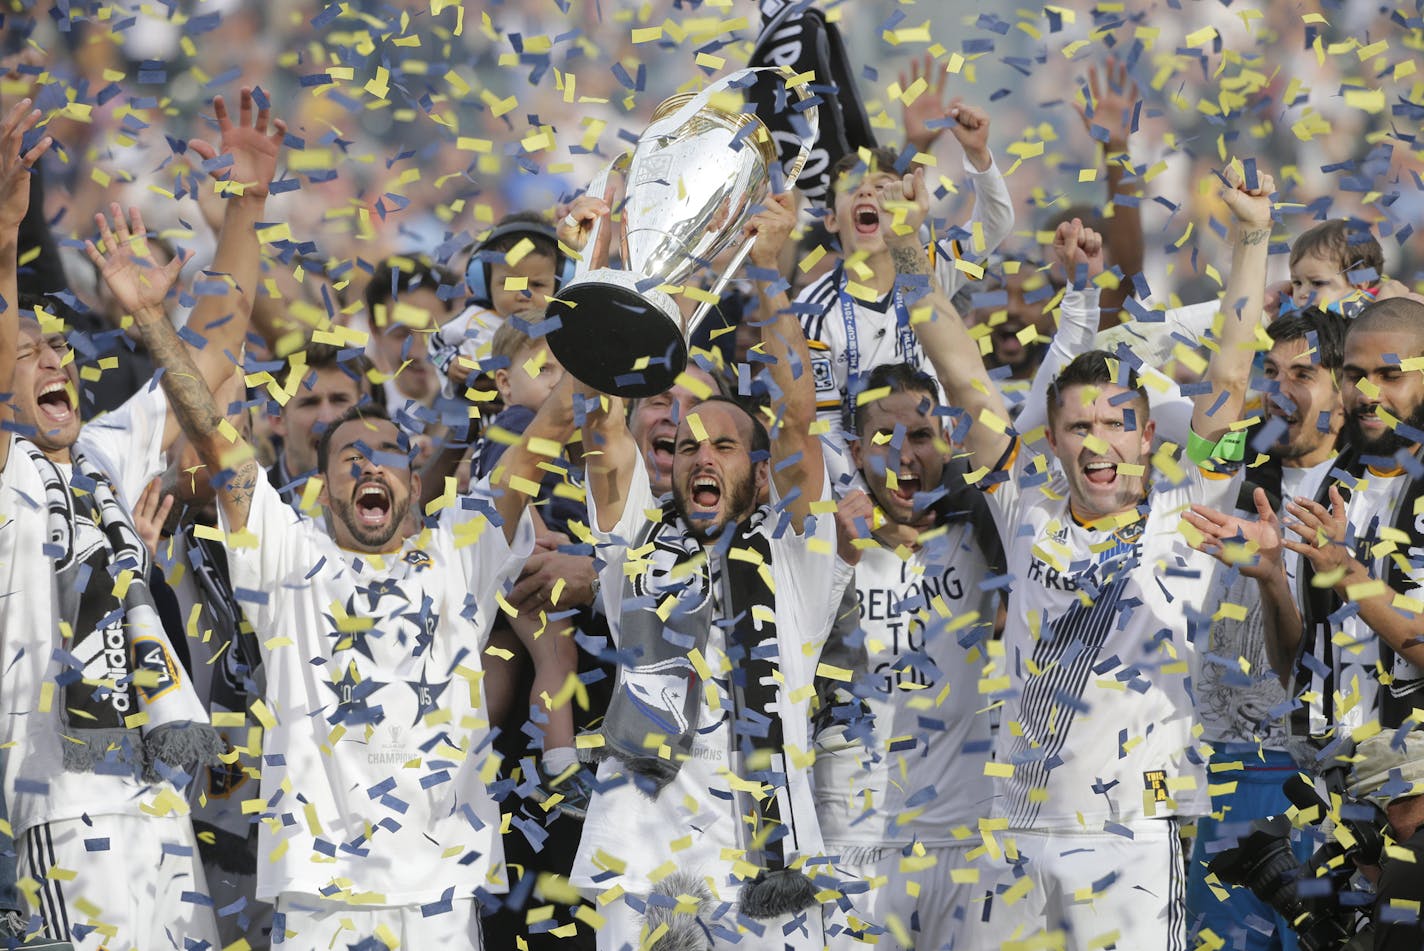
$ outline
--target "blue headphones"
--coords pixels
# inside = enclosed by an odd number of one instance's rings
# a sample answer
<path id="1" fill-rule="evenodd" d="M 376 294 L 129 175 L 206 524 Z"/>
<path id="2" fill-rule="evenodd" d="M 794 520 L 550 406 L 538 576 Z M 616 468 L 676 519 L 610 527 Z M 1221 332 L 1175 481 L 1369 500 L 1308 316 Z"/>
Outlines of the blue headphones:
<path id="1" fill-rule="evenodd" d="M 556 229 L 547 223 L 520 220 L 497 225 L 472 250 L 465 276 L 471 297 L 476 304 L 492 309 L 492 264 L 495 257 L 503 257 L 502 253 L 485 251 L 490 245 L 503 238 L 515 235 L 525 235 L 545 238 L 558 247 Z M 555 269 L 555 292 L 574 277 L 575 262 L 556 250 Z"/>

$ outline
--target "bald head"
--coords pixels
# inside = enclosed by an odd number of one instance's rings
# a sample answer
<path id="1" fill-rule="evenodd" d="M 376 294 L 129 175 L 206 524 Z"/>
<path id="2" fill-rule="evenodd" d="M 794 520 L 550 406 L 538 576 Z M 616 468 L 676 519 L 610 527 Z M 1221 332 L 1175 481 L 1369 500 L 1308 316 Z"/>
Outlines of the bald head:
<path id="1" fill-rule="evenodd" d="M 1414 345 L 1411 349 L 1411 355 L 1424 351 L 1424 304 L 1410 298 L 1398 297 L 1376 301 L 1363 308 L 1350 325 L 1349 336 L 1353 337 L 1359 334 L 1394 334 L 1405 335 Z"/>

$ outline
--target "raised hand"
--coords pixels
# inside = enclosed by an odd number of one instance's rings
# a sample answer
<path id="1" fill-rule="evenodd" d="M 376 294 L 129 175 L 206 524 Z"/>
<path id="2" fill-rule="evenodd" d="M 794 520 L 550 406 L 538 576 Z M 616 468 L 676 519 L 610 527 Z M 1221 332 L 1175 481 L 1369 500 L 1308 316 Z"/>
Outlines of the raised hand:
<path id="1" fill-rule="evenodd" d="M 902 106 L 902 126 L 905 130 L 906 140 L 920 152 L 928 152 L 944 131 L 944 126 L 931 127 L 930 123 L 947 118 L 949 106 L 943 102 L 948 73 L 942 68 L 936 70 L 933 56 L 927 52 L 921 60 L 911 60 L 909 75 L 902 71 L 899 75 L 899 86 L 905 91 L 922 77 L 929 86 L 912 103 Z M 930 79 L 932 71 L 937 73 L 936 79 Z"/>
<path id="2" fill-rule="evenodd" d="M 110 205 L 113 226 L 102 213 L 95 216 L 100 238 L 98 245 L 91 241 L 84 243 L 87 254 L 126 313 L 138 317 L 146 312 L 163 312 L 163 304 L 174 285 L 186 259 L 186 255 L 178 255 L 161 267 L 155 262 L 146 239 L 146 231 L 141 214 L 136 207 L 130 209 L 129 222 L 125 222 L 119 204 Z"/>
<path id="3" fill-rule="evenodd" d="M 1065 281 L 1077 290 L 1089 285 L 1090 281 L 1104 270 L 1103 240 L 1095 230 L 1083 226 L 1081 219 L 1075 218 L 1070 221 L 1061 223 L 1056 231 L 1053 246 L 1054 255 Z"/>
<path id="4" fill-rule="evenodd" d="M 764 269 L 779 270 L 779 257 L 796 222 L 795 200 L 790 192 L 768 194 L 767 203 L 748 222 L 744 229 L 745 233 L 754 243 L 748 254 L 748 259 L 753 266 Z"/>
<path id="5" fill-rule="evenodd" d="M 1348 522 L 1345 503 L 1337 487 L 1332 486 L 1329 492 L 1331 504 L 1329 509 L 1314 500 L 1302 497 L 1286 504 L 1286 512 L 1294 519 L 1285 526 L 1300 537 L 1301 541 L 1284 540 L 1284 546 L 1309 560 L 1317 574 L 1324 575 L 1345 571 L 1359 565 L 1346 545 Z"/>
<path id="6" fill-rule="evenodd" d="M 28 210 L 30 195 L 30 169 L 52 144 L 52 137 L 45 136 L 22 154 L 24 136 L 37 125 L 41 117 L 41 111 L 31 108 L 31 100 L 26 98 L 9 110 L 0 126 L 0 233 L 9 235 L 17 231 Z"/>
<path id="7" fill-rule="evenodd" d="M 1225 177 L 1228 186 L 1220 191 L 1221 197 L 1231 212 L 1234 219 L 1244 231 L 1258 231 L 1264 229 L 1268 234 L 1272 224 L 1271 210 L 1272 204 L 1271 196 L 1276 191 L 1273 176 L 1258 170 L 1255 183 L 1247 182 L 1242 172 L 1234 162 L 1226 168 Z"/>
<path id="8" fill-rule="evenodd" d="M 964 151 L 971 164 L 979 171 L 986 171 L 992 163 L 992 156 L 988 144 L 990 121 L 988 113 L 982 108 L 964 103 L 960 97 L 955 97 L 949 104 L 947 115 L 956 120 L 951 130 Z"/>
<path id="9" fill-rule="evenodd" d="M 1106 83 L 1101 83 L 1096 65 L 1088 68 L 1087 99 L 1075 98 L 1074 105 L 1090 135 L 1102 142 L 1101 133 L 1094 135 L 1094 126 L 1099 127 L 1106 131 L 1105 147 L 1110 152 L 1122 152 L 1127 150 L 1131 118 L 1139 98 L 1138 86 L 1129 77 L 1126 65 L 1110 56 L 1106 62 Z"/>
<path id="10" fill-rule="evenodd" d="M 188 145 L 212 166 L 208 172 L 216 181 L 231 183 L 225 187 L 231 196 L 265 199 L 276 172 L 277 157 L 287 130 L 284 120 L 271 120 L 269 107 L 259 107 L 253 120 L 254 97 L 251 88 L 241 89 L 238 124 L 232 124 L 223 96 L 214 97 L 213 106 L 220 133 L 220 150 L 201 138 L 192 139 Z M 232 158 L 230 164 L 213 162 L 220 156 Z"/>
<path id="11" fill-rule="evenodd" d="M 584 250 L 595 224 L 602 218 L 604 224 L 599 233 L 597 246 L 593 249 L 589 267 L 606 267 L 612 235 L 612 203 L 615 185 L 610 181 L 602 198 L 586 194 L 576 199 L 556 226 L 556 235 L 558 242 L 576 254 Z"/>
<path id="12" fill-rule="evenodd" d="M 1259 516 L 1254 520 L 1226 514 L 1203 505 L 1193 505 L 1182 517 L 1204 536 L 1192 546 L 1198 550 L 1212 555 L 1224 564 L 1239 566 L 1243 575 L 1260 581 L 1283 569 L 1284 541 L 1280 523 L 1265 491 L 1258 487 L 1252 496 Z"/>
<path id="13" fill-rule="evenodd" d="M 929 193 L 925 181 L 924 170 L 921 166 L 897 181 L 892 181 L 879 191 L 877 198 L 880 208 L 891 216 L 891 222 L 886 235 L 886 244 L 890 246 L 901 245 L 919 245 L 919 231 L 929 214 Z"/>

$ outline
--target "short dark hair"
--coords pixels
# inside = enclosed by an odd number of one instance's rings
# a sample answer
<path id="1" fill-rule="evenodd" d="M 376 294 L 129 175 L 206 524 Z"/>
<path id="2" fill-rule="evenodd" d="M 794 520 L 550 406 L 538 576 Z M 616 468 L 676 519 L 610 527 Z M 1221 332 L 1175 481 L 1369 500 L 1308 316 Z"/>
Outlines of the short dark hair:
<path id="1" fill-rule="evenodd" d="M 890 393 L 908 392 L 924 394 L 934 406 L 940 403 L 940 393 L 938 384 L 934 377 L 907 362 L 877 365 L 864 379 L 861 393 L 889 388 Z M 865 415 L 869 407 L 879 399 L 863 402 L 857 398 L 853 413 L 854 430 L 857 435 L 863 432 Z"/>
<path id="2" fill-rule="evenodd" d="M 452 273 L 423 256 L 388 258 L 377 266 L 365 290 L 364 298 L 367 312 L 373 331 L 377 331 L 375 316 L 377 307 L 389 303 L 414 290 L 429 289 L 439 294 L 442 288 L 449 287 L 456 294 L 461 283 Z M 451 297 L 441 295 L 447 311 L 452 310 Z M 437 329 L 433 326 L 425 329 Z"/>
<path id="3" fill-rule="evenodd" d="M 753 430 L 751 449 L 752 454 L 760 452 L 765 453 L 769 456 L 771 444 L 769 433 L 765 425 L 759 418 L 754 409 L 733 398 L 719 394 L 715 394 L 697 402 L 689 412 L 695 412 L 698 408 L 710 404 L 725 404 L 734 407 L 742 413 L 751 421 Z"/>
<path id="4" fill-rule="evenodd" d="M 366 402 L 349 408 L 327 426 L 320 436 L 317 448 L 317 472 L 322 473 L 328 472 L 329 456 L 332 440 L 336 431 L 348 422 L 359 420 L 366 422 L 393 422 L 389 414 L 384 408 L 370 402 Z"/>
<path id="5" fill-rule="evenodd" d="M 284 375 L 299 369 L 303 372 L 303 386 L 315 371 L 337 369 L 354 379 L 361 394 L 370 396 L 371 390 L 369 371 L 373 369 L 373 364 L 365 354 L 353 349 L 345 349 L 323 343 L 308 343 L 305 348 L 286 357 Z M 302 363 L 296 360 L 297 353 L 305 354 Z"/>
<path id="6" fill-rule="evenodd" d="M 1132 391 L 1143 406 L 1143 418 L 1139 420 L 1139 426 L 1146 421 L 1149 406 L 1147 394 L 1139 379 L 1135 367 L 1129 362 L 1105 350 L 1094 350 L 1080 354 L 1065 367 L 1048 387 L 1046 408 L 1050 427 L 1055 422 L 1066 390 L 1076 386 L 1102 386 L 1112 384 L 1120 385 Z"/>
<path id="7" fill-rule="evenodd" d="M 1315 362 L 1325 369 L 1333 371 L 1339 370 L 1343 364 L 1344 342 L 1351 321 L 1342 315 L 1327 312 L 1315 307 L 1310 307 L 1278 318 L 1268 326 L 1267 332 L 1274 344 L 1298 340 L 1312 341 L 1315 352 Z"/>
<path id="8" fill-rule="evenodd" d="M 858 169 L 867 169 L 899 175 L 897 167 L 900 157 L 894 150 L 882 146 L 869 149 L 869 164 L 863 161 L 858 150 L 852 150 L 844 155 L 832 166 L 830 179 L 833 189 L 843 176 Z"/>
<path id="9" fill-rule="evenodd" d="M 1290 248 L 1289 264 L 1293 266 L 1307 256 L 1317 256 L 1334 263 L 1344 273 L 1360 270 L 1373 270 L 1381 280 L 1384 276 L 1384 258 L 1382 248 L 1371 233 L 1369 225 L 1357 219 L 1332 219 L 1310 228 L 1296 239 Z"/>

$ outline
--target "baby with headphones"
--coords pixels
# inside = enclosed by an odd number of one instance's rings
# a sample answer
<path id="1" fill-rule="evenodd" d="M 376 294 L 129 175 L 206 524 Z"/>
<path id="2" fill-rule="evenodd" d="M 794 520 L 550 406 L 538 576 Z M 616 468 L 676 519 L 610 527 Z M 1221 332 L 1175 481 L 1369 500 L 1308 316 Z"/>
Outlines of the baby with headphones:
<path id="1" fill-rule="evenodd" d="M 478 363 L 489 356 L 490 343 L 496 330 L 513 314 L 543 313 L 548 298 L 572 275 L 573 263 L 560 252 L 555 229 L 540 212 L 527 211 L 508 214 L 474 247 L 465 273 L 472 305 L 441 328 L 432 341 L 431 358 L 444 378 L 443 387 L 445 397 L 466 396 L 484 402 L 496 398 L 492 383 L 474 389 L 470 386 L 479 376 Z"/>

